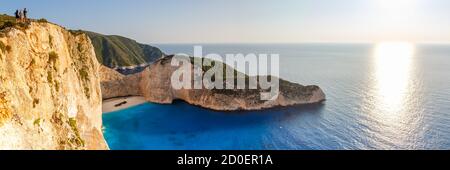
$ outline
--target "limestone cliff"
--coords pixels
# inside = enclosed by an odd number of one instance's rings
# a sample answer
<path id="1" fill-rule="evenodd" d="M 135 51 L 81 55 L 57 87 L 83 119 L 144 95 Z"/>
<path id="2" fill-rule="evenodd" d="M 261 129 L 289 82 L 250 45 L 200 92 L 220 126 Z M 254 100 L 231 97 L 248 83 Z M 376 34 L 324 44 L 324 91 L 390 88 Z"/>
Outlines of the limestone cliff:
<path id="1" fill-rule="evenodd" d="M 105 66 L 101 66 L 100 68 L 101 86 L 102 96 L 103 100 L 104 100 L 116 97 L 135 96 L 140 96 L 142 95 L 139 84 L 141 78 L 140 74 L 136 74 L 125 76 L 112 69 Z"/>
<path id="2" fill-rule="evenodd" d="M 0 38 L 0 46 L 5 47 L 0 49 L 0 149 L 108 149 L 102 133 L 101 103 L 102 103 L 100 84 L 100 78 L 98 74 L 99 67 L 91 41 L 86 35 L 72 33 L 59 26 L 45 22 L 32 22 L 24 28 L 11 27 L 3 29 Z"/>
<path id="3" fill-rule="evenodd" d="M 280 80 L 280 92 L 276 100 L 266 101 L 260 99 L 260 92 L 264 91 L 260 89 L 252 89 L 208 90 L 204 88 L 199 90 L 191 89 L 185 89 L 177 90 L 172 88 L 171 81 L 172 73 L 180 67 L 171 66 L 172 56 L 168 56 L 155 62 L 142 72 L 137 74 L 127 76 L 119 75 L 112 70 L 103 73 L 111 76 L 101 76 L 106 78 L 102 82 L 103 95 L 109 98 L 121 96 L 133 95 L 144 96 L 150 102 L 165 104 L 169 104 L 176 100 L 182 100 L 188 103 L 210 109 L 224 111 L 247 110 L 256 110 L 280 106 L 284 106 L 319 103 L 325 100 L 325 95 L 321 89 L 317 86 L 304 86 L 283 80 Z M 114 77 L 112 81 L 106 77 Z M 137 93 L 135 89 L 141 90 Z M 190 68 L 194 68 L 193 64 Z"/>

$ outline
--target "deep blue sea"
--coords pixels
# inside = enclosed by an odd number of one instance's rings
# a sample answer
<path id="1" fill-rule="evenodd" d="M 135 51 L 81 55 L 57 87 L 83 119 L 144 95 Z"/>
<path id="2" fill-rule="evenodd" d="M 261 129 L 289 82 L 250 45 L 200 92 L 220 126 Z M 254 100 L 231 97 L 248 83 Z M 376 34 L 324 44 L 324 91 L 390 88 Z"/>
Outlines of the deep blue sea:
<path id="1" fill-rule="evenodd" d="M 381 43 L 379 44 L 213 44 L 203 45 L 204 53 L 217 53 L 221 54 L 236 53 L 259 53 L 280 54 L 280 76 L 284 79 L 306 85 L 314 84 L 320 86 L 327 95 L 327 101 L 320 105 L 300 106 L 251 112 L 216 112 L 189 105 L 179 100 L 172 105 L 145 104 L 124 110 L 103 115 L 106 141 L 111 149 L 176 150 L 214 150 L 231 149 L 260 150 L 271 149 L 290 150 L 383 149 L 450 149 L 450 45 L 432 44 Z M 192 54 L 194 44 L 163 44 L 158 46 L 166 53 L 185 53 Z"/>

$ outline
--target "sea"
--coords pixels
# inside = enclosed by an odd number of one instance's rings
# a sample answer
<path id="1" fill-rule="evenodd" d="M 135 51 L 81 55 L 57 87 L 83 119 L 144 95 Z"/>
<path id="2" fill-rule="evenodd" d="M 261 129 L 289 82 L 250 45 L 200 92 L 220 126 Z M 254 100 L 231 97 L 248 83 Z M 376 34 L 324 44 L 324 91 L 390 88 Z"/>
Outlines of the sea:
<path id="1" fill-rule="evenodd" d="M 321 104 L 277 108 L 260 111 L 220 112 L 189 105 L 179 100 L 170 105 L 164 105 L 148 103 L 123 110 L 104 114 L 103 119 L 105 137 L 110 148 L 114 150 L 375 150 L 411 150 L 450 149 L 450 44 L 419 44 L 404 42 L 382 42 L 371 44 L 308 43 L 296 44 L 163 44 L 155 45 L 167 54 L 185 53 L 192 54 L 196 45 L 202 45 L 204 54 L 213 53 L 222 55 L 229 54 L 280 54 L 280 78 L 304 85 L 319 85 L 326 94 L 326 101 Z"/>

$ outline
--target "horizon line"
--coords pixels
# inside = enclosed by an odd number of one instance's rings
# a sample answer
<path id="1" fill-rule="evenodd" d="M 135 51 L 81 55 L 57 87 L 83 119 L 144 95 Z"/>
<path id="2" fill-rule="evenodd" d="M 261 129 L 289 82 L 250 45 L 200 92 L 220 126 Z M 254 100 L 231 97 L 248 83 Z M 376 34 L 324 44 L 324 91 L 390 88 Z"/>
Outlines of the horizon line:
<path id="1" fill-rule="evenodd" d="M 450 46 L 450 41 L 418 41 L 414 42 L 410 41 L 303 41 L 299 42 L 151 42 L 146 44 L 168 45 L 177 44 L 182 45 L 203 44 L 374 44 L 385 43 L 396 42 L 416 44 L 449 44 Z"/>

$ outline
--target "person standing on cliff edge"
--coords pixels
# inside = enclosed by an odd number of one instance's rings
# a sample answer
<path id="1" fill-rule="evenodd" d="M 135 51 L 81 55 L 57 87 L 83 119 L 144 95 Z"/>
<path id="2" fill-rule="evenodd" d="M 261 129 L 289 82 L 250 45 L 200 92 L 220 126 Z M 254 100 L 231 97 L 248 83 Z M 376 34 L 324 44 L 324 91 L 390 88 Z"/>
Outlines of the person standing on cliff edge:
<path id="1" fill-rule="evenodd" d="M 27 15 L 28 12 L 26 8 L 24 8 L 23 13 L 23 17 L 25 22 L 28 20 Z"/>
<path id="2" fill-rule="evenodd" d="M 19 10 L 16 10 L 15 13 L 16 22 L 20 20 Z"/>
<path id="3" fill-rule="evenodd" d="M 18 13 L 19 22 L 23 22 L 23 17 L 24 19 L 23 15 L 23 11 L 21 10 L 19 10 Z"/>

